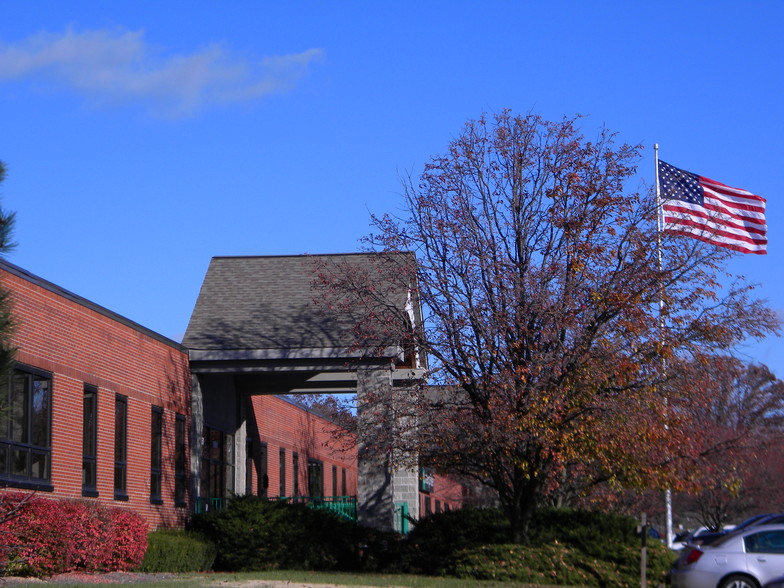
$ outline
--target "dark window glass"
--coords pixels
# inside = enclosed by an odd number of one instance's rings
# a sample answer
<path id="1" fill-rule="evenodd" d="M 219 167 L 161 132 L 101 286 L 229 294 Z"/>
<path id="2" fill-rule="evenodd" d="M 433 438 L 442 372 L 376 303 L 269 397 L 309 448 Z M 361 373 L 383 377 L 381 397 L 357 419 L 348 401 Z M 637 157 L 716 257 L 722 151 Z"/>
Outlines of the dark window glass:
<path id="1" fill-rule="evenodd" d="M 234 492 L 233 435 L 205 426 L 203 432 L 201 483 L 200 496 L 205 499 L 212 498 L 224 498 Z"/>
<path id="2" fill-rule="evenodd" d="M 51 374 L 32 368 L 19 367 L 3 378 L 0 384 L 0 452 L 0 479 L 12 485 L 19 485 L 39 487 L 49 482 L 51 466 Z"/>
<path id="3" fill-rule="evenodd" d="M 151 444 L 150 489 L 150 500 L 154 502 L 160 502 L 162 499 L 162 448 L 163 426 L 163 409 L 159 407 L 153 406 L 151 413 Z"/>
<path id="4" fill-rule="evenodd" d="M 266 497 L 268 496 L 269 486 L 268 465 L 267 450 L 267 443 L 261 443 L 259 449 L 259 478 L 258 482 L 259 488 L 258 496 Z"/>
<path id="5" fill-rule="evenodd" d="M 784 531 L 774 530 L 755 533 L 744 538 L 745 548 L 748 553 L 757 553 L 784 554 Z"/>
<path id="6" fill-rule="evenodd" d="M 346 470 L 345 468 L 341 468 L 342 474 L 341 486 L 342 492 L 340 493 L 344 496 L 347 496 L 347 477 Z"/>
<path id="7" fill-rule="evenodd" d="M 175 504 L 179 506 L 185 505 L 186 501 L 187 475 L 186 434 L 186 420 L 184 415 L 177 414 L 175 422 Z"/>
<path id="8" fill-rule="evenodd" d="M 332 496 L 337 496 L 338 483 L 337 476 L 337 466 L 333 465 L 332 468 Z"/>
<path id="9" fill-rule="evenodd" d="M 82 480 L 83 492 L 91 494 L 96 492 L 97 486 L 97 389 L 91 386 L 85 386 L 83 394 L 83 455 Z"/>
<path id="10" fill-rule="evenodd" d="M 114 456 L 115 460 L 114 471 L 114 490 L 115 498 L 122 499 L 127 498 L 127 403 L 127 397 L 118 394 L 115 399 L 115 441 Z"/>
<path id="11" fill-rule="evenodd" d="M 283 497 L 286 496 L 286 478 L 285 449 L 281 448 L 279 451 L 279 496 Z"/>
<path id="12" fill-rule="evenodd" d="M 323 464 L 320 460 L 308 459 L 308 496 L 315 498 L 320 498 L 324 496 Z"/>
<path id="13" fill-rule="evenodd" d="M 299 481 L 299 456 L 297 452 L 293 452 L 292 467 L 293 489 L 293 496 L 300 496 Z"/>

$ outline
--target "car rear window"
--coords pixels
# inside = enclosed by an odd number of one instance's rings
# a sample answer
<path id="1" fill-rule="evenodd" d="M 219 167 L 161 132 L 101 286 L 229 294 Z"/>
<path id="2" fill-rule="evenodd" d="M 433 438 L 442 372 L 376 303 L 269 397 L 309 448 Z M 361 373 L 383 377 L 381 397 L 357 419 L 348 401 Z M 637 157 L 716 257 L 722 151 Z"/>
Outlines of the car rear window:
<path id="1" fill-rule="evenodd" d="M 748 535 L 744 539 L 744 544 L 747 553 L 784 553 L 784 531 L 774 530 L 776 531 L 762 531 Z"/>

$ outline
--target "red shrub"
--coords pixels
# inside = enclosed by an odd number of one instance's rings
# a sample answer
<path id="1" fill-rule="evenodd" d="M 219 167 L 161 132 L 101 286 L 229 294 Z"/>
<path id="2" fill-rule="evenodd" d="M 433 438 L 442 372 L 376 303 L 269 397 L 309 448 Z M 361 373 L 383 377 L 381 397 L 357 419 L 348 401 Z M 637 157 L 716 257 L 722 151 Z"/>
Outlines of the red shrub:
<path id="1" fill-rule="evenodd" d="M 116 508 L 107 508 L 97 503 L 79 500 L 55 500 L 35 497 L 21 508 L 17 517 L 4 520 L 3 513 L 4 502 L 0 500 L 0 527 L 5 548 L 0 550 L 3 557 L 2 567 L 14 573 L 23 573 L 38 576 L 46 576 L 78 570 L 83 571 L 126 571 L 141 564 L 146 548 L 146 524 L 140 516 L 128 510 Z M 10 505 L 24 495 L 4 501 Z"/>
<path id="2" fill-rule="evenodd" d="M 110 510 L 111 526 L 111 569 L 118 571 L 127 571 L 139 566 L 144 558 L 147 546 L 147 538 L 148 528 L 146 522 L 137 514 L 128 510 L 115 508 Z"/>

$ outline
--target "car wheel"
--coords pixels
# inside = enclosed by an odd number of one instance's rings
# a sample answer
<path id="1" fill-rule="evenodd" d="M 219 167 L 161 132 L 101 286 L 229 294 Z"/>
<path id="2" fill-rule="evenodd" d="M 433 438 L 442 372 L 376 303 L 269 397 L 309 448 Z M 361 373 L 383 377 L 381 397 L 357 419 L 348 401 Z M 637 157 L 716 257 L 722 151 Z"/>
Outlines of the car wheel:
<path id="1" fill-rule="evenodd" d="M 727 577 L 720 583 L 718 588 L 760 588 L 758 583 L 752 577 L 742 574 L 734 574 Z"/>

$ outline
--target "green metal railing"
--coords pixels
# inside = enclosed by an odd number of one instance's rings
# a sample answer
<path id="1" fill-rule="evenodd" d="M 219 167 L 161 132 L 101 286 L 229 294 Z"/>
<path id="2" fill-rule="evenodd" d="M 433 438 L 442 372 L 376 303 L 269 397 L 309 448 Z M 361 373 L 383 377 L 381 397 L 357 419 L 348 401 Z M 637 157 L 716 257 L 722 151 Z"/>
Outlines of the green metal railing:
<path id="1" fill-rule="evenodd" d="M 329 510 L 346 519 L 351 521 L 356 522 L 357 518 L 357 501 L 356 496 L 334 496 L 314 497 L 298 496 L 296 497 L 286 497 L 272 498 L 269 500 L 278 500 L 298 504 L 305 504 L 311 508 Z"/>
<path id="2" fill-rule="evenodd" d="M 329 510 L 348 520 L 356 522 L 357 518 L 357 501 L 356 496 L 336 496 L 314 497 L 299 496 L 295 497 L 278 497 L 268 498 L 272 501 L 283 501 L 296 504 L 304 504 L 311 508 Z M 196 501 L 195 510 L 196 514 L 207 512 L 213 512 L 222 510 L 227 504 L 229 500 L 228 498 L 200 498 Z"/>
<path id="3" fill-rule="evenodd" d="M 198 498 L 195 507 L 195 513 L 199 514 L 207 512 L 219 511 L 223 509 L 228 500 L 223 498 Z"/>

